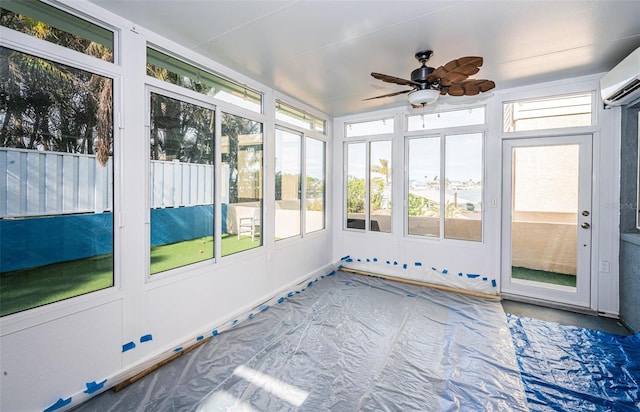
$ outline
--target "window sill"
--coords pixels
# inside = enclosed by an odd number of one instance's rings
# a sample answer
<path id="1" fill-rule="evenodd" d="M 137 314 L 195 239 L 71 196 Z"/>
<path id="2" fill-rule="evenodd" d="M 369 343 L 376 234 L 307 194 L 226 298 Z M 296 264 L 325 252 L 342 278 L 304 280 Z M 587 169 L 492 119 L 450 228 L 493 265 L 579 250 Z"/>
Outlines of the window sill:
<path id="1" fill-rule="evenodd" d="M 635 244 L 639 246 L 640 246 L 640 233 L 621 233 L 620 237 L 622 241 Z"/>

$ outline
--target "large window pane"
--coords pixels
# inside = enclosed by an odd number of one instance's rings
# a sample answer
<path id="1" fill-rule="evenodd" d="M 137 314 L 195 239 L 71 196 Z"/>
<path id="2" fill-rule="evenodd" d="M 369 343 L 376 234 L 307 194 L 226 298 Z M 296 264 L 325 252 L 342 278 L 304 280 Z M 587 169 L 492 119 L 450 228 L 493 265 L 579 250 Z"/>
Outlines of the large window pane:
<path id="1" fill-rule="evenodd" d="M 408 191 L 408 234 L 440 237 L 440 173 L 440 137 L 423 137 L 408 139 L 408 156 L 409 160 L 408 171 L 409 186 Z"/>
<path id="2" fill-rule="evenodd" d="M 370 143 L 370 172 L 369 191 L 370 231 L 391 232 L 391 185 L 392 167 L 391 156 L 392 148 L 391 141 L 375 141 Z"/>
<path id="3" fill-rule="evenodd" d="M 445 137 L 445 188 L 446 192 L 444 213 L 445 217 L 445 238 L 474 241 L 482 241 L 482 210 L 483 188 L 483 136 L 480 132 L 472 134 L 450 135 Z"/>
<path id="4" fill-rule="evenodd" d="M 153 274 L 214 258 L 213 238 L 214 234 L 213 218 L 214 204 L 213 200 L 214 116 L 213 110 L 157 94 L 151 92 L 150 101 L 150 179 L 151 184 L 150 203 L 150 242 L 151 250 L 150 273 Z"/>
<path id="5" fill-rule="evenodd" d="M 301 230 L 301 149 L 302 139 L 301 135 L 282 130 L 276 128 L 275 143 L 276 154 L 275 165 L 275 198 L 276 202 L 275 211 L 275 240 L 301 235 Z"/>
<path id="6" fill-rule="evenodd" d="M 311 138 L 306 138 L 306 203 L 305 226 L 307 233 L 324 229 L 325 223 L 325 142 Z"/>
<path id="7" fill-rule="evenodd" d="M 2 316 L 113 286 L 113 160 L 113 79 L 6 48 L 0 47 L 0 311 Z"/>
<path id="8" fill-rule="evenodd" d="M 346 190 L 347 216 L 346 228 L 365 230 L 365 223 L 366 181 L 366 143 L 352 143 L 347 145 L 347 179 Z"/>
<path id="9" fill-rule="evenodd" d="M 0 25 L 31 35 L 38 38 L 106 61 L 113 62 L 114 36 L 113 32 L 41 2 L 33 0 L 3 0 L 0 9 Z"/>
<path id="10" fill-rule="evenodd" d="M 262 245 L 262 230 L 263 170 L 263 124 L 238 116 L 222 113 L 222 141 L 220 150 L 222 155 L 222 196 L 223 220 L 227 224 L 222 229 L 222 255 L 224 256 L 257 247 Z"/>

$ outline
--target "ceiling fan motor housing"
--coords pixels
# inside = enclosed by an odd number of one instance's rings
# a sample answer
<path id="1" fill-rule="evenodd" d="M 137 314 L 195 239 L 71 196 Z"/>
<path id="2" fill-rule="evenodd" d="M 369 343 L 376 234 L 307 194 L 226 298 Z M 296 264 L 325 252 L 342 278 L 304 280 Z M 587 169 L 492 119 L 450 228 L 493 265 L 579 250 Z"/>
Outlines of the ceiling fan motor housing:
<path id="1" fill-rule="evenodd" d="M 427 78 L 435 69 L 432 67 L 428 67 L 424 65 L 416 69 L 411 72 L 411 80 L 422 84 L 427 84 Z"/>

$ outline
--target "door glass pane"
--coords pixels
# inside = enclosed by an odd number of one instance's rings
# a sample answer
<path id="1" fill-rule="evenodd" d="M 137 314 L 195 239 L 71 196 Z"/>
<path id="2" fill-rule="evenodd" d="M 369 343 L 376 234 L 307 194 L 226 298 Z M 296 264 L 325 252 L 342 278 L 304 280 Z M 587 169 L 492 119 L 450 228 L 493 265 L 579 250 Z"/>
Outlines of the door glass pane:
<path id="1" fill-rule="evenodd" d="M 231 254 L 258 247 L 262 245 L 262 210 L 263 188 L 263 124 L 240 116 L 222 113 L 222 121 L 221 152 L 222 158 L 221 177 L 222 185 L 221 191 L 222 201 L 222 257 Z"/>
<path id="2" fill-rule="evenodd" d="M 446 192 L 444 216 L 445 238 L 472 241 L 482 241 L 483 154 L 483 136 L 480 132 L 473 134 L 451 135 L 445 137 L 445 188 Z"/>
<path id="3" fill-rule="evenodd" d="M 325 142 L 311 138 L 306 138 L 306 159 L 305 163 L 306 167 L 306 205 L 305 224 L 307 233 L 324 229 L 325 223 Z"/>
<path id="4" fill-rule="evenodd" d="M 511 227 L 512 251 L 511 261 L 513 282 L 532 281 L 544 284 L 561 285 L 575 288 L 577 268 L 577 240 L 579 156 L 579 145 L 557 145 L 513 148 L 512 155 L 513 166 L 512 217 Z"/>
<path id="5" fill-rule="evenodd" d="M 391 233 L 391 186 L 392 166 L 391 162 L 392 148 L 391 141 L 375 141 L 370 143 L 370 202 L 369 206 L 370 210 L 370 230 Z"/>
<path id="6" fill-rule="evenodd" d="M 347 217 L 346 228 L 355 229 L 365 230 L 365 224 L 366 176 L 366 143 L 352 143 L 347 145 L 347 182 L 346 187 Z"/>
<path id="7" fill-rule="evenodd" d="M 150 215 L 150 273 L 153 274 L 213 258 L 214 254 L 213 238 L 214 232 L 213 218 L 214 204 L 213 198 L 214 114 L 213 110 L 160 95 L 151 92 L 150 101 L 150 179 L 151 184 L 150 201 L 151 206 Z"/>
<path id="8" fill-rule="evenodd" d="M 427 138 L 416 138 L 408 140 L 408 156 L 409 160 L 408 171 L 409 186 L 408 193 L 408 234 L 439 237 L 440 231 L 440 137 L 429 137 Z"/>
<path id="9" fill-rule="evenodd" d="M 281 130 L 276 128 L 275 143 L 276 154 L 275 165 L 275 240 L 301 235 L 300 225 L 301 219 L 301 145 L 302 139 L 301 135 Z"/>

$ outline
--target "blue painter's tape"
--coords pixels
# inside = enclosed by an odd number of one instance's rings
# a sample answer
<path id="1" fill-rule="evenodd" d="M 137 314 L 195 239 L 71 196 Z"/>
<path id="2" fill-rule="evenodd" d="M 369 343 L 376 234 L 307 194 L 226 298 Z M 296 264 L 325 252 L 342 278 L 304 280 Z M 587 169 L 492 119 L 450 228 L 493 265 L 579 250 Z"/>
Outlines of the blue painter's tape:
<path id="1" fill-rule="evenodd" d="M 217 329 L 212 331 L 212 336 L 217 336 L 219 333 Z"/>
<path id="2" fill-rule="evenodd" d="M 345 262 L 353 262 L 353 259 L 351 258 L 347 258 L 349 259 L 345 259 Z"/>
<path id="3" fill-rule="evenodd" d="M 373 262 L 377 262 L 379 260 L 377 258 L 373 258 Z"/>
<path id="4" fill-rule="evenodd" d="M 370 262 L 370 259 L 368 258 L 366 258 L 366 262 Z"/>
<path id="5" fill-rule="evenodd" d="M 263 312 L 269 309 L 270 306 L 266 304 L 265 304 L 261 306 L 260 305 L 259 310 L 261 312 Z"/>
<path id="6" fill-rule="evenodd" d="M 448 270 L 447 269 L 443 269 L 445 270 L 442 270 L 443 275 L 444 274 L 448 274 Z"/>
<path id="7" fill-rule="evenodd" d="M 435 271 L 436 271 L 438 270 L 434 267 L 430 268 Z"/>
<path id="8" fill-rule="evenodd" d="M 336 271 L 334 270 L 332 271 L 325 276 L 331 276 L 335 275 Z"/>
<path id="9" fill-rule="evenodd" d="M 87 382 L 86 384 L 86 388 L 87 388 L 84 392 L 84 393 L 91 394 L 103 388 L 105 383 L 107 382 L 107 379 L 106 379 L 99 383 L 98 383 L 94 381 L 92 382 Z"/>
<path id="10" fill-rule="evenodd" d="M 280 304 L 285 301 L 284 297 L 280 297 L 277 302 L 279 304 Z"/>
<path id="11" fill-rule="evenodd" d="M 422 266 L 422 263 L 420 262 L 415 262 L 414 264 L 416 267 L 421 266 Z"/>
<path id="12" fill-rule="evenodd" d="M 232 326 L 235 326 L 238 322 L 238 321 L 236 318 L 234 321 L 233 319 Z"/>
<path id="13" fill-rule="evenodd" d="M 497 283 L 495 279 L 492 279 L 491 283 L 493 287 L 497 287 Z"/>
<path id="14" fill-rule="evenodd" d="M 204 339 L 204 336 L 198 336 L 196 339 L 196 341 L 200 341 Z"/>
<path id="15" fill-rule="evenodd" d="M 183 350 L 183 347 L 178 347 L 173 350 L 175 352 L 179 352 Z"/>
<path id="16" fill-rule="evenodd" d="M 356 260 L 359 262 L 361 262 L 361 259 L 359 258 Z"/>
<path id="17" fill-rule="evenodd" d="M 251 313 L 248 315 L 248 319 L 252 319 L 254 315 L 255 314 Z"/>
<path id="18" fill-rule="evenodd" d="M 308 281 L 307 287 L 311 287 L 313 284 L 314 283 L 310 281 L 309 283 Z"/>
<path id="19" fill-rule="evenodd" d="M 403 269 L 407 269 L 407 264 L 403 264 Z"/>
<path id="20" fill-rule="evenodd" d="M 482 280 L 484 281 L 488 281 L 488 278 L 487 277 L 483 277 Z"/>
<path id="21" fill-rule="evenodd" d="M 294 294 L 294 292 L 289 292 L 287 295 L 287 297 L 292 297 Z"/>
<path id="22" fill-rule="evenodd" d="M 386 263 L 387 264 L 391 264 L 391 262 L 387 260 Z"/>
<path id="23" fill-rule="evenodd" d="M 341 270 L 344 266 L 343 265 L 339 265 L 337 269 L 337 270 Z"/>
<path id="24" fill-rule="evenodd" d="M 142 343 L 147 342 L 152 340 L 153 338 L 151 334 L 147 334 L 140 337 L 140 343 Z"/>
<path id="25" fill-rule="evenodd" d="M 467 274 L 466 276 L 471 279 L 474 279 L 480 277 L 480 274 Z"/>
<path id="26" fill-rule="evenodd" d="M 136 346 L 134 342 L 129 342 L 123 345 L 122 346 L 122 352 L 125 352 L 134 349 Z"/>
<path id="27" fill-rule="evenodd" d="M 398 265 L 398 263 L 399 262 L 395 261 L 394 260 L 393 265 Z"/>
<path id="28" fill-rule="evenodd" d="M 459 273 L 458 274 L 459 277 L 463 277 L 463 273 L 461 272 Z"/>
<path id="29" fill-rule="evenodd" d="M 44 410 L 43 412 L 49 412 L 54 411 L 63 407 L 70 404 L 72 400 L 72 397 L 67 398 L 69 399 L 65 399 L 59 398 L 58 401 Z"/>
<path id="30" fill-rule="evenodd" d="M 298 290 L 297 291 L 296 289 L 295 294 L 299 294 L 302 292 Z"/>
<path id="31" fill-rule="evenodd" d="M 406 296 L 410 298 L 416 297 L 416 295 L 412 294 L 407 294 Z"/>
<path id="32" fill-rule="evenodd" d="M 349 258 L 350 256 L 351 255 L 347 255 L 345 256 L 344 256 L 339 260 L 343 261 Z"/>

